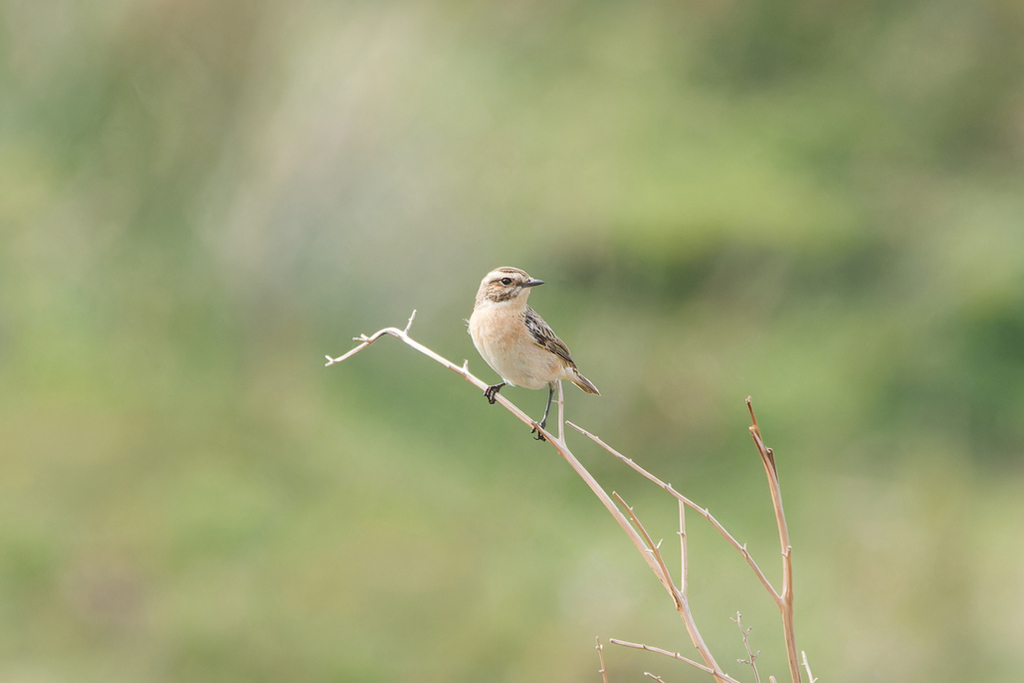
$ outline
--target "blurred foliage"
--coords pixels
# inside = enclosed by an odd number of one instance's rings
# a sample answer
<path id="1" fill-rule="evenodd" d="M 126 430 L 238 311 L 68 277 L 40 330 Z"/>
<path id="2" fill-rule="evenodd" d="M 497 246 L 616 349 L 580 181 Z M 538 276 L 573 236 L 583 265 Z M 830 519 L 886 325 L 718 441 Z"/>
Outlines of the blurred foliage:
<path id="1" fill-rule="evenodd" d="M 686 634 L 659 586 L 600 506 L 552 453 L 445 369 L 386 339 L 339 368 L 317 360 L 348 350 L 351 336 L 402 323 L 418 308 L 414 337 L 490 380 L 463 328 L 479 278 L 496 265 L 516 265 L 549 282 L 531 298 L 604 394 L 597 400 L 569 389 L 568 414 L 714 512 L 776 577 L 774 527 L 742 400 L 752 393 L 764 435 L 777 452 L 795 549 L 798 642 L 822 680 L 1016 681 L 1024 662 L 1024 551 L 1020 550 L 1024 376 L 1024 4 L 1007 1 L 501 2 L 35 2 L 7 0 L 0 12 L 0 680 L 596 681 L 595 634 L 688 651 Z M 776 614 L 736 553 L 696 520 L 690 522 L 692 597 L 697 618 L 722 663 L 745 655 L 731 615 L 743 611 L 764 675 L 786 676 Z M 570 442 L 598 478 L 630 500 L 656 537 L 675 538 L 675 506 L 580 439 Z M 608 647 L 611 681 L 635 680 L 643 670 L 698 681 L 672 664 Z M 543 394 L 511 389 L 508 397 L 538 414 Z"/>

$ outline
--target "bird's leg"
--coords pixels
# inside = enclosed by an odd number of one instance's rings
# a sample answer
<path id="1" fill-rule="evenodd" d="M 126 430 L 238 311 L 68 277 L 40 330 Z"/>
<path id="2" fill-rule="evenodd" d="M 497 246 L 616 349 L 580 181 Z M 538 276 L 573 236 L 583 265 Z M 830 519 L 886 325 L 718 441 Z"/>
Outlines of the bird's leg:
<path id="1" fill-rule="evenodd" d="M 488 386 L 484 393 L 485 398 L 493 405 L 496 401 L 496 396 L 502 387 L 507 383 L 503 381 L 497 384 Z"/>
<path id="2" fill-rule="evenodd" d="M 538 423 L 540 428 L 546 428 L 546 423 L 551 406 L 554 392 L 554 383 L 549 383 L 549 395 L 542 420 Z M 544 441 L 546 437 L 536 428 L 531 431 L 537 432 L 536 440 Z"/>

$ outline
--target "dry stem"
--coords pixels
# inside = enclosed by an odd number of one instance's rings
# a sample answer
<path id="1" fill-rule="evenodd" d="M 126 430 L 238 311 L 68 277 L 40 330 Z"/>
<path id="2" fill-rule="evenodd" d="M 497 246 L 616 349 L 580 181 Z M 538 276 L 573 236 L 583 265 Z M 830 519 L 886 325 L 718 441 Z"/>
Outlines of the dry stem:
<path id="1" fill-rule="evenodd" d="M 596 637 L 596 649 L 599 655 L 600 667 L 599 673 L 601 674 L 603 683 L 609 683 L 607 673 L 605 662 L 603 656 L 603 646 L 599 637 Z"/>
<path id="2" fill-rule="evenodd" d="M 567 425 L 575 429 L 586 436 L 615 457 L 675 497 L 681 503 L 691 508 L 703 517 L 734 547 L 742 554 L 762 584 L 774 597 L 778 596 L 770 582 L 749 553 L 745 544 L 740 544 L 710 513 L 708 509 L 701 507 L 674 489 L 671 484 L 664 482 L 630 459 L 620 453 L 595 435 L 575 424 L 570 421 L 566 421 Z"/>
<path id="3" fill-rule="evenodd" d="M 802 650 L 802 663 L 807 673 L 808 678 L 810 683 L 815 683 L 818 679 L 814 677 L 811 671 L 807 657 L 806 652 Z"/>
<path id="4" fill-rule="evenodd" d="M 756 664 L 756 660 L 761 651 L 752 652 L 749 642 L 749 635 L 751 628 L 744 629 L 742 622 L 741 612 L 737 612 L 737 616 L 734 620 L 738 627 L 741 633 L 743 642 L 748 658 L 745 660 L 738 660 L 739 663 L 751 666 L 755 679 L 755 683 L 760 683 L 760 676 Z"/>
<path id="5" fill-rule="evenodd" d="M 787 651 L 787 656 L 791 677 L 794 683 L 800 683 L 801 679 L 800 667 L 795 639 L 793 603 L 792 550 L 789 537 L 788 526 L 785 519 L 777 470 L 773 451 L 765 446 L 753 411 L 751 397 L 747 396 L 746 400 L 752 423 L 750 431 L 763 463 L 768 481 L 779 534 L 782 556 L 782 593 L 773 593 L 783 621 L 783 630 Z"/>
<path id="6" fill-rule="evenodd" d="M 688 588 L 688 565 L 687 540 L 685 522 L 685 515 L 686 505 L 681 501 L 679 501 L 679 530 L 681 557 L 680 569 L 681 576 L 679 590 L 686 597 Z"/>
<path id="7" fill-rule="evenodd" d="M 642 650 L 666 656 L 689 665 L 720 678 L 730 683 L 740 683 L 736 679 L 724 674 L 718 674 L 712 669 L 692 659 L 686 657 L 677 652 L 674 652 L 640 643 L 634 643 L 613 638 L 608 641 L 616 645 L 629 648 Z"/>

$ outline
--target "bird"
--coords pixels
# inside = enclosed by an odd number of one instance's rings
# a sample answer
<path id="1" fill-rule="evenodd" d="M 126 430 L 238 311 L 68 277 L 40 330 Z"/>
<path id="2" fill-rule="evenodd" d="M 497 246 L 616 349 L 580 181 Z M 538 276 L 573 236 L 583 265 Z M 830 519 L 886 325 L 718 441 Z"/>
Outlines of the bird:
<path id="1" fill-rule="evenodd" d="M 481 281 L 469 323 L 469 333 L 477 350 L 486 362 L 501 378 L 501 382 L 488 386 L 483 395 L 493 405 L 501 388 L 507 384 L 537 390 L 547 386 L 549 393 L 543 417 L 538 424 L 541 429 L 545 428 L 556 384 L 560 380 L 568 380 L 588 394 L 601 395 L 596 386 L 579 371 L 567 347 L 544 320 L 527 303 L 532 288 L 544 284 L 543 280 L 535 279 L 519 268 L 501 267 L 490 271 Z M 544 440 L 543 434 L 535 427 L 538 440 Z"/>

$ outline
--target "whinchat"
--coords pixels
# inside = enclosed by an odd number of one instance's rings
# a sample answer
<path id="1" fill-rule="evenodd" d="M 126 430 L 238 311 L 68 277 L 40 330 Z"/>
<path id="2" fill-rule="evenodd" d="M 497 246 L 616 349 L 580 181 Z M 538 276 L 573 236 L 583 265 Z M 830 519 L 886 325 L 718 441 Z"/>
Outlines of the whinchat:
<path id="1" fill-rule="evenodd" d="M 502 381 L 487 388 L 483 394 L 492 405 L 497 394 L 504 385 L 519 386 L 531 389 L 540 389 L 547 385 L 549 394 L 543 417 L 539 424 L 541 428 L 545 427 L 557 380 L 569 380 L 587 393 L 599 395 L 597 387 L 580 373 L 567 348 L 550 327 L 527 303 L 532 288 L 544 283 L 518 268 L 502 267 L 489 272 L 482 280 L 476 297 L 474 309 L 469 321 L 469 332 L 479 353 L 491 368 L 500 375 Z M 538 432 L 538 439 L 544 438 Z"/>

